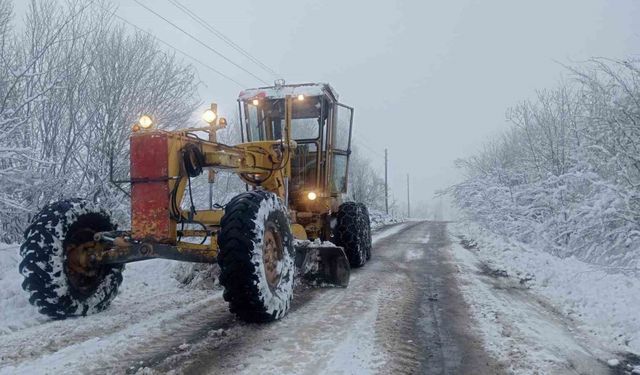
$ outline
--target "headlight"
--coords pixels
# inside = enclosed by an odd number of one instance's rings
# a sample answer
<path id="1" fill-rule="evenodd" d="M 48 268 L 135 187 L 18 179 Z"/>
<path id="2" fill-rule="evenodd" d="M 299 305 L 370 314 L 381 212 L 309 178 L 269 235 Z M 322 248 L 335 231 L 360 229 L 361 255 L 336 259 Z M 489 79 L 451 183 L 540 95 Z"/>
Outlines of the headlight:
<path id="1" fill-rule="evenodd" d="M 254 106 L 258 106 L 259 105 L 259 101 L 258 99 L 254 99 L 253 98 L 252 103 Z"/>
<path id="2" fill-rule="evenodd" d="M 217 117 L 216 113 L 212 110 L 211 109 L 207 109 L 203 114 L 202 117 L 204 121 L 210 124 L 214 123 Z"/>
<path id="3" fill-rule="evenodd" d="M 308 199 L 312 201 L 316 199 L 317 198 L 317 194 L 314 192 L 309 192 L 307 196 Z"/>
<path id="4" fill-rule="evenodd" d="M 153 121 L 150 116 L 146 115 L 142 115 L 144 116 L 141 116 L 138 123 L 144 129 L 148 129 L 153 125 Z"/>
<path id="5" fill-rule="evenodd" d="M 303 94 L 299 94 L 297 97 L 297 98 L 299 101 L 303 101 L 305 98 Z"/>

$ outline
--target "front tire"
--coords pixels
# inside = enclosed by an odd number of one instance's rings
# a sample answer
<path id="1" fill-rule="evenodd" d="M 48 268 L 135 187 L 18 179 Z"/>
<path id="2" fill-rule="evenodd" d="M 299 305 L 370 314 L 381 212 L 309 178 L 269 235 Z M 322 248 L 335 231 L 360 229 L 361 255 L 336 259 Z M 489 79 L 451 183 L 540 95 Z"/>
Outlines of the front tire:
<path id="1" fill-rule="evenodd" d="M 22 285 L 23 289 L 30 293 L 30 302 L 38 308 L 40 312 L 55 319 L 61 319 L 71 316 L 82 316 L 101 311 L 108 307 L 117 294 L 118 288 L 122 281 L 123 265 L 101 266 L 94 268 L 79 268 L 70 254 L 81 251 L 93 243 L 93 233 L 101 231 L 109 231 L 115 229 L 108 214 L 87 201 L 80 199 L 70 199 L 48 205 L 37 215 L 25 232 L 25 240 L 20 249 L 22 260 L 18 268 L 24 279 Z"/>
<path id="2" fill-rule="evenodd" d="M 274 193 L 258 190 L 240 194 L 231 200 L 226 206 L 218 239 L 219 251 L 218 260 L 221 270 L 220 283 L 225 289 L 222 297 L 229 303 L 230 311 L 246 322 L 270 322 L 284 317 L 290 307 L 293 295 L 294 269 L 294 259 L 295 255 L 288 212 L 282 201 Z"/>
<path id="3" fill-rule="evenodd" d="M 345 202 L 339 206 L 336 216 L 337 220 L 334 235 L 336 245 L 343 247 L 352 268 L 362 267 L 366 263 L 367 257 L 362 234 L 363 230 L 363 222 L 361 209 L 357 203 L 353 202 Z"/>

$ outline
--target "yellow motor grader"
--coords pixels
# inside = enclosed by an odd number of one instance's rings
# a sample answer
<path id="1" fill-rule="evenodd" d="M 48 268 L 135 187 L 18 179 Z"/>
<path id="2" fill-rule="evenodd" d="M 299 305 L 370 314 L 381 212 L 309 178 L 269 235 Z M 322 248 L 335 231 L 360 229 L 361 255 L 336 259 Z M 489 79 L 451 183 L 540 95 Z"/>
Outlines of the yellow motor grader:
<path id="1" fill-rule="evenodd" d="M 125 263 L 155 258 L 219 264 L 221 271 L 219 279 L 231 311 L 244 321 L 265 322 L 279 319 L 287 313 L 293 296 L 294 279 L 298 276 L 315 284 L 347 286 L 351 267 L 361 267 L 371 257 L 371 234 L 367 208 L 362 204 L 342 201 L 347 189 L 353 109 L 338 102 L 338 96 L 329 84 L 286 85 L 282 81 L 274 86 L 241 91 L 238 101 L 243 143 L 231 146 L 216 142 L 216 131 L 226 126 L 226 120 L 218 115 L 215 104 L 202 115 L 208 126 L 167 131 L 156 128 L 152 116 L 144 115 L 133 127 L 130 139 L 130 179 L 115 183 L 130 183 L 131 213 L 131 230 L 118 230 L 105 210 L 86 200 L 70 199 L 49 204 L 36 216 L 25 232 L 25 241 L 21 248 L 20 272 L 24 277 L 23 288 L 30 293 L 30 302 L 38 307 L 40 312 L 57 319 L 104 310 L 116 296 Z M 225 204 L 196 210 L 190 180 L 207 170 L 209 182 L 213 184 L 218 170 L 235 171 L 248 188 Z"/>

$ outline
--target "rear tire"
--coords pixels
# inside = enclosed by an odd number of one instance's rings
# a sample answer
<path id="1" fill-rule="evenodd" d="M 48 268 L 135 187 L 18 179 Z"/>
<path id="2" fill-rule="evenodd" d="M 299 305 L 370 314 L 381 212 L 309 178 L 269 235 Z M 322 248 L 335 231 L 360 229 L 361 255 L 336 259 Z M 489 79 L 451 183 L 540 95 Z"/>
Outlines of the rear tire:
<path id="1" fill-rule="evenodd" d="M 37 307 L 40 312 L 55 319 L 61 319 L 71 316 L 83 316 L 104 310 L 116 296 L 122 280 L 122 271 L 125 265 L 102 266 L 91 269 L 83 269 L 83 273 L 76 272 L 70 265 L 68 255 L 70 251 L 79 251 L 80 245 L 91 243 L 94 232 L 114 230 L 114 226 L 106 212 L 81 199 L 71 199 L 47 205 L 36 217 L 24 233 L 25 240 L 20 249 L 22 260 L 18 268 L 24 279 L 22 285 L 23 289 L 30 293 L 30 302 Z"/>
<path id="2" fill-rule="evenodd" d="M 358 203 L 361 212 L 360 216 L 361 220 L 360 224 L 361 228 L 362 243 L 365 252 L 367 261 L 371 259 L 372 242 L 371 233 L 371 229 L 369 212 L 367 206 L 363 203 Z"/>
<path id="3" fill-rule="evenodd" d="M 354 202 L 345 202 L 339 206 L 336 216 L 337 220 L 334 235 L 336 245 L 343 247 L 352 268 L 362 267 L 366 262 L 367 258 L 362 233 L 363 226 L 362 211 L 358 204 Z"/>
<path id="4" fill-rule="evenodd" d="M 221 223 L 221 230 L 218 237 L 219 252 L 218 261 L 221 269 L 220 284 L 224 286 L 223 298 L 229 303 L 230 311 L 246 322 L 268 322 L 283 318 L 289 309 L 293 295 L 294 269 L 294 261 L 295 253 L 287 209 L 282 202 L 274 193 L 258 190 L 239 194 L 227 204 Z"/>

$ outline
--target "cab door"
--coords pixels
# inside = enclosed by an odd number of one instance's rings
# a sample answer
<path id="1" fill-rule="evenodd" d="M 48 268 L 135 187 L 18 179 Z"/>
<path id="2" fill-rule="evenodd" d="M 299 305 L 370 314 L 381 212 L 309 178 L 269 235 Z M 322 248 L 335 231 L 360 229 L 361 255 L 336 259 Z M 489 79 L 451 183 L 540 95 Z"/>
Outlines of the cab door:
<path id="1" fill-rule="evenodd" d="M 331 131 L 329 153 L 331 164 L 329 179 L 329 189 L 332 195 L 336 196 L 347 192 L 348 180 L 349 157 L 351 152 L 352 124 L 353 120 L 353 108 L 337 102 L 334 107 Z"/>

